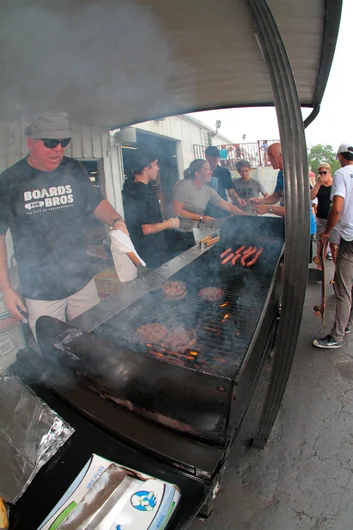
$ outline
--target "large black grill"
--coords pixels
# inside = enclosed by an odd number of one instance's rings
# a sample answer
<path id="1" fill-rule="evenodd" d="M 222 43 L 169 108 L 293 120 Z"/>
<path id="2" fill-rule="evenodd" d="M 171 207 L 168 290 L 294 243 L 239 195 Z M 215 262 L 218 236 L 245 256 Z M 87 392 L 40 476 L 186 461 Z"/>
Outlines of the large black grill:
<path id="1" fill-rule="evenodd" d="M 184 299 L 177 301 L 165 300 L 162 291 L 147 292 L 95 326 L 90 333 L 74 329 L 68 324 L 44 317 L 38 321 L 37 332 L 42 350 L 51 361 L 58 358 L 74 375 L 74 385 L 84 385 L 102 397 L 147 419 L 196 439 L 226 447 L 241 424 L 256 386 L 274 332 L 281 289 L 281 273 L 279 265 L 283 248 L 283 224 L 282 219 L 248 217 L 230 219 L 223 225 L 220 243 L 181 267 L 169 279 L 186 282 L 187 293 Z M 190 332 L 194 340 L 190 346 L 182 350 L 173 351 L 161 344 L 140 343 L 135 332 L 143 324 L 159 322 L 168 329 L 182 328 Z M 220 264 L 220 254 L 228 247 L 236 248 L 242 245 L 264 246 L 263 254 L 253 268 Z M 209 286 L 221 288 L 224 292 L 222 299 L 215 302 L 202 301 L 198 294 L 200 289 Z M 99 409 L 89 416 L 99 418 Z"/>

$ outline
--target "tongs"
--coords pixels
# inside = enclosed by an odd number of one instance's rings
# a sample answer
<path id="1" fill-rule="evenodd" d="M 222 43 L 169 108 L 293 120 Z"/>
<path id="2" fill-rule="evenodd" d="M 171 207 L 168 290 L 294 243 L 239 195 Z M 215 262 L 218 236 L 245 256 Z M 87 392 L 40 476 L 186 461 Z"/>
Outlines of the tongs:
<path id="1" fill-rule="evenodd" d="M 149 290 L 153 291 L 154 290 L 158 290 L 162 288 L 166 281 L 166 279 L 161 275 L 155 272 L 149 268 L 142 265 L 139 259 L 134 252 L 128 252 L 127 254 L 131 261 L 133 262 L 137 269 L 137 275 L 139 279 L 143 280 L 146 284 Z"/>

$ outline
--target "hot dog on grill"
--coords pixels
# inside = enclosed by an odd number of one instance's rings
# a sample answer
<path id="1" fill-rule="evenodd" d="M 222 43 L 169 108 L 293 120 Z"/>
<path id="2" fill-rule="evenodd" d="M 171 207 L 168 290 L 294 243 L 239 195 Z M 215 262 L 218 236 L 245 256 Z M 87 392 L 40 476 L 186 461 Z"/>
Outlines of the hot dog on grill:
<path id="1" fill-rule="evenodd" d="M 258 247 L 254 246 L 251 251 L 248 252 L 243 254 L 241 258 L 241 265 L 244 266 L 245 266 L 246 262 L 245 260 L 250 256 L 256 253 Z"/>
<path id="2" fill-rule="evenodd" d="M 229 248 L 223 252 L 220 256 L 221 259 L 223 259 L 226 255 L 232 251 L 232 250 L 233 249 Z"/>
<path id="3" fill-rule="evenodd" d="M 258 259 L 260 255 L 263 251 L 263 247 L 260 247 L 260 248 L 255 255 L 252 260 L 246 263 L 246 266 L 249 267 L 253 266 L 256 262 Z"/>
<path id="4" fill-rule="evenodd" d="M 250 246 L 243 252 L 242 256 L 243 254 L 243 256 L 248 255 L 249 251 L 250 253 L 253 247 L 251 246 Z"/>
<path id="5" fill-rule="evenodd" d="M 239 254 L 235 254 L 232 260 L 232 265 L 235 265 L 237 260 L 241 258 L 241 253 L 237 253 Z"/>
<path id="6" fill-rule="evenodd" d="M 222 266 L 223 265 L 227 263 L 234 257 L 234 253 L 233 252 L 226 257 L 226 258 L 221 261 Z"/>
<path id="7" fill-rule="evenodd" d="M 245 249 L 245 245 L 242 246 L 235 251 L 235 255 L 241 254 L 244 249 Z"/>

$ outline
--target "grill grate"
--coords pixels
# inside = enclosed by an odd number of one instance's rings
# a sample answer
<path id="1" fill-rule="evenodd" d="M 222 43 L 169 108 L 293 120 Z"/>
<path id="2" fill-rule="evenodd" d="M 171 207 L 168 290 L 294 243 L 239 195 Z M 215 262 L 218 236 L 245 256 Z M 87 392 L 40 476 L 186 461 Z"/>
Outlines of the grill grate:
<path id="1" fill-rule="evenodd" d="M 153 356 L 163 361 L 213 375 L 233 378 L 238 372 L 258 323 L 281 251 L 281 245 L 269 245 L 268 252 L 264 251 L 261 261 L 249 270 L 241 266 L 221 265 L 219 255 L 223 250 L 217 245 L 174 275 L 171 279 L 183 281 L 187 284 L 187 295 L 183 300 L 175 301 L 165 300 L 162 291 L 150 292 L 128 308 L 94 330 L 95 334 L 106 337 L 116 343 L 136 351 Z M 195 340 L 185 351 L 172 351 L 163 345 L 147 343 L 142 345 L 137 338 L 136 329 L 144 324 L 158 322 L 172 331 L 177 325 L 194 332 Z M 220 287 L 225 293 L 221 300 L 209 302 L 200 299 L 198 292 L 202 287 Z"/>

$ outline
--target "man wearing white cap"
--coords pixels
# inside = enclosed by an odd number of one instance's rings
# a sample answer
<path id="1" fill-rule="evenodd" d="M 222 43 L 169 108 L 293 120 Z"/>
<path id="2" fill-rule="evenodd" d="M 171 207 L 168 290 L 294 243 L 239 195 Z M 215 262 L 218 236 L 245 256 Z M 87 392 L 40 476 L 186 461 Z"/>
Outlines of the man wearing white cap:
<path id="1" fill-rule="evenodd" d="M 18 320 L 25 320 L 26 312 L 31 330 L 35 335 L 35 322 L 41 315 L 50 315 L 61 320 L 72 319 L 98 303 L 99 299 L 85 247 L 84 229 L 91 214 L 107 224 L 128 234 L 124 221 L 107 200 L 102 198 L 90 181 L 87 172 L 80 162 L 64 156 L 65 149 L 70 142 L 72 134 L 67 115 L 61 112 L 41 115 L 35 118 L 25 132 L 28 138 L 29 155 L 3 172 L 0 177 L 0 289 L 9 312 Z M 8 272 L 5 235 L 9 228 L 11 232 L 24 302 L 11 286 Z"/>
<path id="2" fill-rule="evenodd" d="M 324 242 L 328 240 L 331 232 L 340 219 L 340 229 L 341 239 L 338 251 L 335 278 L 336 312 L 334 326 L 330 334 L 320 339 L 314 339 L 313 345 L 320 348 L 341 348 L 345 334 L 350 333 L 353 321 L 352 302 L 353 270 L 353 144 L 344 143 L 339 146 L 337 157 L 341 164 L 341 168 L 335 172 L 333 181 L 331 197 L 332 203 L 327 222 L 325 231 L 321 234 L 321 238 Z"/>

